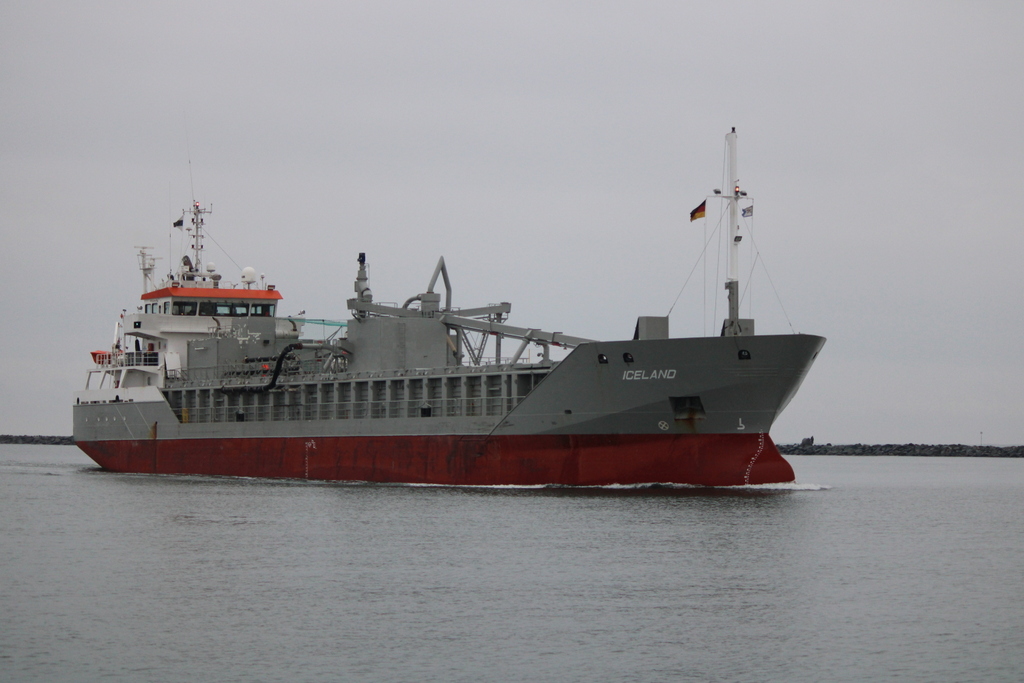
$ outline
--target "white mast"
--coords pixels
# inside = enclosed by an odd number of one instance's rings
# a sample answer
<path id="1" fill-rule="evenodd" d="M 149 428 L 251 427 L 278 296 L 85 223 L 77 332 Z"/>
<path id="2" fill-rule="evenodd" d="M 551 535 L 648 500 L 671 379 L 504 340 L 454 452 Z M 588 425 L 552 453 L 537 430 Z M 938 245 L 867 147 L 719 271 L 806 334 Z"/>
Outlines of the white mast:
<path id="1" fill-rule="evenodd" d="M 212 212 L 212 208 L 201 208 L 199 201 L 194 201 L 190 210 L 192 215 L 191 222 L 191 226 L 186 229 L 193 241 L 190 247 L 193 253 L 191 268 L 187 270 L 183 268 L 183 276 L 186 272 L 191 273 L 201 273 L 202 269 L 203 235 L 204 215 Z"/>
<path id="2" fill-rule="evenodd" d="M 147 293 L 156 289 L 153 277 L 156 258 L 152 256 L 148 251 L 154 247 L 136 246 L 139 250 L 138 257 L 140 269 L 143 275 L 143 293 Z"/>
<path id="3" fill-rule="evenodd" d="M 740 190 L 737 160 L 737 135 L 734 127 L 726 136 L 728 185 L 723 195 L 728 202 L 729 240 L 727 275 L 725 287 L 728 293 L 728 317 L 723 323 L 722 336 L 737 336 L 745 334 L 753 334 L 753 321 L 739 319 L 739 245 L 742 237 L 739 233 L 739 209 L 738 204 L 741 197 L 745 197 L 747 193 Z"/>

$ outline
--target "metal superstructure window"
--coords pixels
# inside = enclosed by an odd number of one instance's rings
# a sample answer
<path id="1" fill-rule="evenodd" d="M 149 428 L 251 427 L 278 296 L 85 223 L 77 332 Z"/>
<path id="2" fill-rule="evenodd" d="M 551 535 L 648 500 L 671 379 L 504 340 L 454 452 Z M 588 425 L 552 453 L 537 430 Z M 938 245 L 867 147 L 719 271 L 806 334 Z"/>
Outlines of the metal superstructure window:
<path id="1" fill-rule="evenodd" d="M 172 302 L 171 313 L 173 315 L 187 315 L 192 316 L 196 314 L 198 306 L 196 301 L 179 301 L 177 300 Z"/>

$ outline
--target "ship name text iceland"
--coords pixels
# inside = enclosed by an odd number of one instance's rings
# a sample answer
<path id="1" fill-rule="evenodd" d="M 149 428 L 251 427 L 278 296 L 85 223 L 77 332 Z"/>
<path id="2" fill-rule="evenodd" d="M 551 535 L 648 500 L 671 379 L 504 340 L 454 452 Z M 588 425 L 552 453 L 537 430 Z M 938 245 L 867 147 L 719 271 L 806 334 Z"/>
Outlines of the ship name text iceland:
<path id="1" fill-rule="evenodd" d="M 664 379 L 673 379 L 676 375 L 676 369 L 661 369 L 652 371 L 642 370 L 630 370 L 624 371 L 622 380 L 641 380 Z"/>

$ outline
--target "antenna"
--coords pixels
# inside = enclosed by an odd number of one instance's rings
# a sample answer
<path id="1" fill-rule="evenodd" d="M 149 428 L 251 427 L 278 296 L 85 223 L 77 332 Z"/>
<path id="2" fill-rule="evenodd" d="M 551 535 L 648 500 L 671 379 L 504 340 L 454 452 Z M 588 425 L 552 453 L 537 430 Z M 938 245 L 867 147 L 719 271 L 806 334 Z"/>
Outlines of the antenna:
<path id="1" fill-rule="evenodd" d="M 183 111 L 183 121 L 186 140 L 186 145 L 187 157 L 190 179 L 190 184 L 191 198 L 194 205 L 195 202 L 194 184 L 193 180 L 189 140 L 187 126 L 187 116 Z"/>

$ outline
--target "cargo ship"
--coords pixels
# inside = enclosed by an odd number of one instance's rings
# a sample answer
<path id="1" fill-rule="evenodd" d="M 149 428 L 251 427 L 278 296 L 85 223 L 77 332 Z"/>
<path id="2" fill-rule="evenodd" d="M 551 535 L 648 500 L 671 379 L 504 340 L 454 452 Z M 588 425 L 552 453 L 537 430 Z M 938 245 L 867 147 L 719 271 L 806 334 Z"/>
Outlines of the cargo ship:
<path id="1" fill-rule="evenodd" d="M 349 320 L 339 321 L 280 315 L 281 292 L 250 268 L 242 269 L 237 283 L 227 282 L 212 263 L 204 263 L 204 225 L 209 210 L 195 201 L 175 225 L 189 233 L 191 251 L 161 283 L 154 280 L 155 260 L 147 247 L 138 252 L 144 288 L 137 312 L 121 315 L 111 348 L 93 352 L 84 388 L 76 393 L 73 410 L 75 443 L 104 469 L 117 472 L 206 475 L 471 486 L 593 486 L 663 484 L 705 486 L 746 486 L 794 481 L 794 473 L 769 436 L 769 428 L 794 395 L 826 340 L 809 334 L 754 335 L 754 320 L 739 317 L 739 246 L 747 196 L 738 184 L 735 128 L 726 136 L 729 186 L 707 197 L 724 201 L 728 235 L 728 314 L 717 337 L 671 338 L 668 316 L 639 316 L 632 339 L 602 341 L 509 324 L 510 302 L 467 308 L 454 307 L 451 281 L 442 255 L 424 291 L 399 304 L 373 301 L 366 254 L 358 254 Z M 326 330 L 317 340 L 302 336 L 310 324 Z"/>

